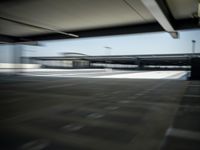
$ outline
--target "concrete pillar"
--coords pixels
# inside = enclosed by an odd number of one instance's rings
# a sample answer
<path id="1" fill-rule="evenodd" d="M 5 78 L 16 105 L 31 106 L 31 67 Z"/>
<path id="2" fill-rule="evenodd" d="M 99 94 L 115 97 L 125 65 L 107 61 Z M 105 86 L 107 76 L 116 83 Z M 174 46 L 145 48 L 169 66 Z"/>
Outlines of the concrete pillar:
<path id="1" fill-rule="evenodd" d="M 191 58 L 191 80 L 200 80 L 200 58 Z"/>
<path id="2" fill-rule="evenodd" d="M 138 58 L 137 57 L 136 64 L 138 65 L 138 69 L 140 70 L 144 67 L 143 66 L 140 59 Z"/>

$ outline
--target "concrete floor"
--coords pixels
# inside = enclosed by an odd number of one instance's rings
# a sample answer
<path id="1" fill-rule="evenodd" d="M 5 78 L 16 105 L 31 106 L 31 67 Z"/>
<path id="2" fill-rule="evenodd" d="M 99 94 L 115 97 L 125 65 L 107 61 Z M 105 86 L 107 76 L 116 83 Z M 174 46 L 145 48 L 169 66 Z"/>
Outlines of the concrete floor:
<path id="1" fill-rule="evenodd" d="M 0 76 L 0 136 L 0 149 L 3 150 L 160 150 L 200 150 L 200 81 L 165 80 L 156 80 L 112 79 L 76 78 L 38 77 L 13 76 Z"/>
<path id="2" fill-rule="evenodd" d="M 16 70 L 10 69 L 0 69 L 0 73 L 9 74 L 14 73 L 14 71 L 20 72 L 21 75 L 29 76 L 48 77 L 68 77 L 87 78 L 118 78 L 125 79 L 123 78 L 136 79 L 179 79 L 183 80 L 187 79 L 188 75 L 189 75 L 189 71 L 172 70 L 158 71 L 148 70 L 150 71 L 132 70 L 120 70 L 107 68 L 105 69 L 46 69 L 42 68 L 44 69 L 14 69 Z"/>

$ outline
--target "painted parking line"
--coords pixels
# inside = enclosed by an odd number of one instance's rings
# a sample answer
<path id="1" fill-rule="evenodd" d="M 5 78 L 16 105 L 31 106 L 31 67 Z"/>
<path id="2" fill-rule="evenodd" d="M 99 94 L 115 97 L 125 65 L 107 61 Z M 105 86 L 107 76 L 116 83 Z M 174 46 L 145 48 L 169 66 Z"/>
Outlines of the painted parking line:
<path id="1" fill-rule="evenodd" d="M 184 97 L 198 97 L 196 98 L 200 97 L 200 95 L 184 95 Z"/>
<path id="2" fill-rule="evenodd" d="M 195 140 L 199 140 L 200 142 L 200 132 L 195 132 L 197 131 L 193 132 L 195 131 L 185 130 L 174 128 L 169 128 L 166 133 L 166 136 L 171 136 L 183 138 Z"/>
<path id="3" fill-rule="evenodd" d="M 200 87 L 200 85 L 189 85 L 189 87 Z"/>
<path id="4" fill-rule="evenodd" d="M 68 86 L 67 87 L 69 86 L 74 86 L 78 84 L 72 83 L 71 84 L 67 83 L 69 84 L 65 84 L 53 85 L 47 86 L 39 88 L 36 88 L 40 90 L 45 89 L 57 88 L 64 87 Z"/>

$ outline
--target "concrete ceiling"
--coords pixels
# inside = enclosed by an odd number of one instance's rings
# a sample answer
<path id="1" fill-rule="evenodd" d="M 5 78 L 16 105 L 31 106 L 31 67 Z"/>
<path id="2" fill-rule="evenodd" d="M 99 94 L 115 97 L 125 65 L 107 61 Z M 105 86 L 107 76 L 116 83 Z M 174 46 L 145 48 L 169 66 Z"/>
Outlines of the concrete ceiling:
<path id="1" fill-rule="evenodd" d="M 129 5 L 122 0 L 45 0 L 21 1 L 17 2 L 13 1 L 4 2 L 0 7 L 1 13 L 6 17 L 42 26 L 52 27 L 60 30 L 64 30 L 68 31 L 77 30 L 115 26 L 129 24 L 136 24 L 146 22 L 154 21 L 154 17 L 149 14 L 147 9 L 143 6 L 141 2 L 137 0 L 128 0 L 132 6 L 134 6 L 137 10 L 132 9 Z M 30 27 L 25 27 L 20 25 L 14 24 L 11 22 L 0 20 L 1 25 L 2 24 L 0 32 L 3 34 L 21 36 L 31 34 L 29 35 L 41 33 L 48 32 L 48 31 L 37 30 Z M 12 29 L 13 26 L 17 29 Z"/>
<path id="2" fill-rule="evenodd" d="M 191 18 L 193 17 L 193 13 L 197 13 L 198 7 L 198 0 L 166 0 L 169 7 L 171 11 L 171 12 L 175 19 Z"/>
<path id="3" fill-rule="evenodd" d="M 85 37 L 89 36 L 90 30 L 93 36 L 98 35 L 103 28 L 102 32 L 106 30 L 110 35 L 116 31 L 121 29 L 120 33 L 127 33 L 131 26 L 131 31 L 133 32 L 132 27 L 136 26 L 135 32 L 141 32 L 142 29 L 138 29 L 140 25 L 146 28 L 151 31 L 151 27 L 152 27 L 152 31 L 156 30 L 151 25 L 157 24 L 156 18 L 154 17 L 140 0 L 0 0 L 0 36 L 14 37 L 19 39 L 36 40 L 39 36 L 38 40 L 48 39 L 48 34 L 57 34 L 61 31 L 72 33 L 77 33 Z M 192 14 L 198 10 L 198 0 L 166 0 L 166 3 L 169 8 L 171 14 L 173 15 L 172 18 L 176 20 L 192 18 Z M 160 30 L 160 27 L 156 27 L 155 28 Z M 59 37 L 54 35 L 54 39 L 55 38 Z M 145 26 L 149 24 L 150 26 Z M 147 29 L 143 29 L 146 31 Z"/>

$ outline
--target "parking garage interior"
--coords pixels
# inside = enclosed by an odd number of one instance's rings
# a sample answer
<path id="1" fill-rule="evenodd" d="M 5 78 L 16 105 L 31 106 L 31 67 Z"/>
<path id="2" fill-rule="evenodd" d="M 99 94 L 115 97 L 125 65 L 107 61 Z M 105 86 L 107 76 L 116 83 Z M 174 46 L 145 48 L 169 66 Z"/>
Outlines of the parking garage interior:
<path id="1" fill-rule="evenodd" d="M 151 51 L 147 54 L 138 54 L 134 53 L 117 55 L 109 53 L 102 55 L 88 55 L 83 53 L 66 51 L 58 56 L 49 56 L 47 52 L 46 56 L 25 56 L 24 52 L 28 46 L 44 48 L 43 42 L 52 42 L 52 40 L 70 40 L 95 38 L 99 37 L 137 35 L 143 34 L 148 35 L 154 33 L 167 34 L 171 39 L 176 40 L 182 38 L 180 32 L 185 31 L 199 32 L 200 23 L 200 2 L 196 0 L 81 0 L 32 0 L 28 1 L 22 0 L 11 1 L 3 0 L 0 4 L 0 131 L 0 150 L 7 150 L 200 150 L 200 49 L 198 49 L 199 37 L 191 41 L 191 51 L 187 52 L 156 54 Z M 104 50 L 111 51 L 112 47 L 104 46 Z M 9 60 L 5 57 L 9 51 Z M 145 45 L 145 40 L 141 42 Z"/>

